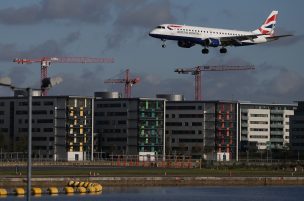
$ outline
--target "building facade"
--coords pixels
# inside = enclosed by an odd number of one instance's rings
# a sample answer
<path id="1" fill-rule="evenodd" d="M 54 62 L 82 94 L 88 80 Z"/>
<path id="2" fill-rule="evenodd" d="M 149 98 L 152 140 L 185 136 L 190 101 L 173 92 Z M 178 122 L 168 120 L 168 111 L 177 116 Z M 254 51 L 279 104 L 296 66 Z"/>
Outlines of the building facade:
<path id="1" fill-rule="evenodd" d="M 137 98 L 120 98 L 116 96 L 112 97 L 108 94 L 103 94 L 100 96 L 95 96 L 95 149 L 96 153 L 101 152 L 108 156 L 111 155 L 137 155 L 141 152 L 152 152 L 162 156 L 164 150 L 165 110 L 165 100 L 161 99 Z"/>
<path id="2" fill-rule="evenodd" d="M 32 103 L 32 146 L 33 158 L 47 159 L 52 160 L 83 160 L 90 159 L 91 146 L 92 142 L 92 122 L 93 118 L 92 111 L 92 98 L 84 97 L 62 96 L 33 96 Z M 11 152 L 25 152 L 27 149 L 28 123 L 28 102 L 27 97 L 0 97 L 0 135 L 4 142 L 1 146 L 8 145 L 1 150 Z"/>
<path id="3" fill-rule="evenodd" d="M 292 150 L 293 150 L 299 153 L 304 151 L 304 101 L 299 101 L 298 103 L 298 107 L 295 111 L 294 114 L 295 115 L 291 117 L 290 121 L 291 125 L 290 124 L 291 130 L 290 136 L 291 134 L 290 142 Z"/>
<path id="4" fill-rule="evenodd" d="M 166 130 L 167 154 L 172 155 L 185 155 L 190 156 L 193 158 L 201 158 L 217 160 L 227 160 L 236 159 L 237 155 L 237 137 L 238 133 L 237 126 L 237 102 L 213 101 L 172 101 L 168 100 L 166 106 Z"/>
<path id="5" fill-rule="evenodd" d="M 294 113 L 296 105 L 290 104 L 270 104 L 250 103 L 240 102 L 240 122 L 239 126 L 240 130 L 240 139 L 241 149 L 245 150 L 250 149 L 260 150 L 271 149 L 282 149 L 289 145 L 290 122 L 290 118 Z"/>

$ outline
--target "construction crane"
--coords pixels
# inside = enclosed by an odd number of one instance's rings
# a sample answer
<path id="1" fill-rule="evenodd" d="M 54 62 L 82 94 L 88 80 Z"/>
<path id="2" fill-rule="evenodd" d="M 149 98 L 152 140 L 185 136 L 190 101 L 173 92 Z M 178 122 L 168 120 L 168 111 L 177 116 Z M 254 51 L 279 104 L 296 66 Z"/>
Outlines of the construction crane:
<path id="1" fill-rule="evenodd" d="M 93 63 L 114 63 L 114 59 L 110 58 L 98 58 L 80 57 L 41 57 L 43 58 L 31 59 L 21 59 L 17 58 L 12 61 L 19 64 L 25 64 L 40 63 L 41 69 L 41 84 L 43 80 L 48 77 L 48 68 L 50 67 L 51 63 L 78 63 L 82 64 Z M 45 90 L 43 90 L 41 95 L 44 96 L 46 96 L 47 95 L 47 91 Z"/>
<path id="2" fill-rule="evenodd" d="M 174 71 L 180 74 L 186 74 L 190 73 L 195 76 L 195 100 L 202 100 L 202 71 L 236 71 L 249 70 L 253 70 L 255 69 L 253 65 L 231 66 L 221 65 L 223 66 L 199 66 L 192 68 L 178 68 Z"/>
<path id="3" fill-rule="evenodd" d="M 135 84 L 136 84 L 140 81 L 140 77 L 132 78 L 131 79 L 129 74 L 130 70 L 128 69 L 127 69 L 124 71 L 125 77 L 126 78 L 120 79 L 108 79 L 103 82 L 106 83 L 123 83 L 124 85 L 124 97 L 127 98 L 131 98 L 131 87 Z"/>

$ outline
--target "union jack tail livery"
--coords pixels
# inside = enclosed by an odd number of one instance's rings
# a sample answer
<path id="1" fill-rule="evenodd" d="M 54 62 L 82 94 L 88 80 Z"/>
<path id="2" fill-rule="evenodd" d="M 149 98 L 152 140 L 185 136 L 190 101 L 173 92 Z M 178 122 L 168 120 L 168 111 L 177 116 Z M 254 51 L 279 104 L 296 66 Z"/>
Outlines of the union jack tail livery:
<path id="1" fill-rule="evenodd" d="M 266 20 L 262 26 L 258 29 L 254 31 L 254 32 L 266 35 L 268 35 L 272 36 L 274 34 L 274 30 L 276 23 L 277 19 L 278 11 L 272 11 L 271 13 Z"/>

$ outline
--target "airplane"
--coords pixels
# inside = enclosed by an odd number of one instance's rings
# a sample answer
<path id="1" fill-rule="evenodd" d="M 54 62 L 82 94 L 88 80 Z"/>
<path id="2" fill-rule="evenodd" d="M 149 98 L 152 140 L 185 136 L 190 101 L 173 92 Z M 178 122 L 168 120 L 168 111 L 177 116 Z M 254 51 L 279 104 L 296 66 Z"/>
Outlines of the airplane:
<path id="1" fill-rule="evenodd" d="M 264 23 L 261 27 L 253 31 L 241 31 L 237 30 L 223 29 L 204 27 L 190 26 L 174 24 L 162 24 L 158 26 L 149 33 L 150 36 L 156 38 L 161 39 L 163 43 L 161 47 L 166 48 L 165 40 L 172 40 L 177 41 L 178 46 L 184 48 L 189 48 L 195 45 L 201 45 L 205 48 L 202 49 L 202 54 L 209 54 L 209 47 L 220 47 L 220 53 L 226 53 L 227 51 L 226 46 L 243 46 L 252 45 L 269 42 L 276 40 L 282 37 L 292 36 L 291 34 L 275 36 L 274 31 L 278 14 L 278 11 L 272 11 Z"/>

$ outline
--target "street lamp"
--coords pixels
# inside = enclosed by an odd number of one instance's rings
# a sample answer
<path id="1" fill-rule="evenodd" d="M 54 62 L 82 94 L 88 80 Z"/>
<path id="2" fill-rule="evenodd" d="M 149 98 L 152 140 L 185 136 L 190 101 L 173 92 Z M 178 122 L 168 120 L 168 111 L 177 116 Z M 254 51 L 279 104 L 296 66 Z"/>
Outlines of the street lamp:
<path id="1" fill-rule="evenodd" d="M 0 86 L 10 87 L 13 91 L 18 90 L 24 91 L 27 93 L 28 99 L 28 158 L 27 169 L 28 167 L 27 176 L 27 201 L 31 201 L 31 187 L 32 167 L 32 156 L 31 158 L 32 152 L 32 91 L 33 89 L 29 87 L 30 88 L 23 88 L 17 87 L 11 84 L 11 79 L 7 77 L 3 77 L 5 78 L 0 78 Z M 45 78 L 42 82 L 41 89 L 36 89 L 39 90 L 45 90 L 50 88 L 55 85 L 60 83 L 63 79 L 59 77 L 54 77 L 56 78 Z"/>

